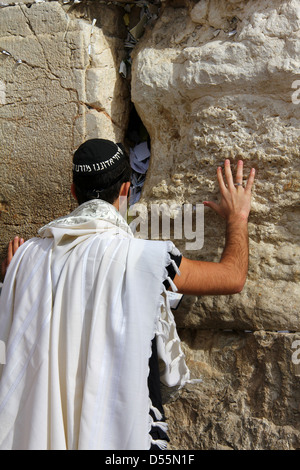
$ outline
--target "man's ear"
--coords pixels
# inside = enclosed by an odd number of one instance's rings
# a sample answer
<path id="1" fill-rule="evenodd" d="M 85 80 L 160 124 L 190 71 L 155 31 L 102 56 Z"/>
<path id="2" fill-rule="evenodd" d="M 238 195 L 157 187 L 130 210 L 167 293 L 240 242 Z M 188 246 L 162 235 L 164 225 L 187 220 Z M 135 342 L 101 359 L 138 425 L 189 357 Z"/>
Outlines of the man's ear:
<path id="1" fill-rule="evenodd" d="M 126 182 L 122 184 L 120 189 L 119 196 L 124 196 L 128 197 L 128 195 L 131 183 L 130 182 Z"/>
<path id="2" fill-rule="evenodd" d="M 71 193 L 72 195 L 75 199 L 77 202 L 77 198 L 75 189 L 75 185 L 73 182 L 71 185 Z"/>

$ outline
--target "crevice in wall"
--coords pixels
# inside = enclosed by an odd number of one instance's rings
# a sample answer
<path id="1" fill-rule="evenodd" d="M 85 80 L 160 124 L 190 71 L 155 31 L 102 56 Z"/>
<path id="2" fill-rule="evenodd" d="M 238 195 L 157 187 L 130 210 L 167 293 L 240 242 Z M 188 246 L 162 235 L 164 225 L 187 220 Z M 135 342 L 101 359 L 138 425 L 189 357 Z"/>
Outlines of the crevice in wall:
<path id="1" fill-rule="evenodd" d="M 127 130 L 125 137 L 125 145 L 129 153 L 131 168 L 132 166 L 132 180 L 129 205 L 131 206 L 139 201 L 146 178 L 151 156 L 151 143 L 149 134 L 138 113 L 133 103 L 131 101 L 129 120 Z M 160 0 L 152 0 L 141 2 L 137 1 L 123 2 L 115 2 L 123 7 L 124 11 L 123 20 L 127 30 L 127 36 L 124 43 L 125 55 L 124 59 L 120 63 L 119 71 L 120 75 L 129 82 L 129 89 L 131 89 L 131 69 L 132 61 L 131 54 L 140 39 L 144 34 L 147 28 L 151 28 L 159 16 L 161 5 Z"/>
<path id="2" fill-rule="evenodd" d="M 119 63 L 117 59 L 115 64 L 117 72 L 123 80 L 127 82 L 129 94 L 128 101 L 128 105 L 130 109 L 127 128 L 125 135 L 124 144 L 129 155 L 132 169 L 132 185 L 131 190 L 130 205 L 132 205 L 140 199 L 143 186 L 144 185 L 149 164 L 151 145 L 149 135 L 133 104 L 130 100 L 131 86 L 131 69 L 132 61 L 131 54 L 133 50 L 146 31 L 153 26 L 159 15 L 161 10 L 161 0 L 146 0 L 142 2 L 133 0 L 108 2 L 100 0 L 97 3 L 86 0 L 82 1 L 67 1 L 62 3 L 66 5 L 66 10 L 69 14 L 73 14 L 78 18 L 86 19 L 91 25 L 91 32 L 95 25 L 102 29 L 107 40 L 113 36 L 111 28 L 105 16 L 99 14 L 97 7 L 98 4 L 105 4 L 110 8 L 114 6 L 119 9 L 118 25 L 119 37 L 124 37 L 123 48 L 123 53 L 119 53 Z M 122 131 L 120 124 L 115 121 L 113 113 L 108 114 L 106 109 L 97 103 L 91 101 L 83 103 L 88 109 L 102 113 L 116 126 Z"/>
<path id="3" fill-rule="evenodd" d="M 151 153 L 151 143 L 149 134 L 140 117 L 137 112 L 133 103 L 131 103 L 131 109 L 127 131 L 125 138 L 125 145 L 129 151 L 129 155 L 132 172 L 131 188 L 129 204 L 131 206 L 139 201 L 146 178 L 147 172 L 149 165 Z"/>

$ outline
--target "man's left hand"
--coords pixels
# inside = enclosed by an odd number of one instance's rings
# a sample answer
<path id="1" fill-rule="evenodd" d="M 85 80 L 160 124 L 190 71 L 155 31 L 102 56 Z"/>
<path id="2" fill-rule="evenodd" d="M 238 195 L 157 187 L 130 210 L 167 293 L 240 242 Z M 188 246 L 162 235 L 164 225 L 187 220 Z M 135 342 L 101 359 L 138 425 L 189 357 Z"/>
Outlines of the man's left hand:
<path id="1" fill-rule="evenodd" d="M 17 236 L 12 240 L 10 241 L 8 247 L 7 256 L 1 265 L 1 274 L 2 278 L 4 278 L 9 265 L 18 248 L 24 243 L 24 239 Z"/>

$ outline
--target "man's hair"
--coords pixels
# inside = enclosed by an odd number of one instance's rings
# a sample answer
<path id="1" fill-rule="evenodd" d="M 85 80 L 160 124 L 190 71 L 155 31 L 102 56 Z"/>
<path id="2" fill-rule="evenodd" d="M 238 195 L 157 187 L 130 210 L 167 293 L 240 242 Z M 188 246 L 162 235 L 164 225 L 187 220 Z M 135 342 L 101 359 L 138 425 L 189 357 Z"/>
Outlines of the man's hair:
<path id="1" fill-rule="evenodd" d="M 131 178 L 131 168 L 128 155 L 124 152 L 126 156 L 118 166 L 103 174 L 95 174 L 93 175 L 73 173 L 73 182 L 75 186 L 75 192 L 79 205 L 89 200 L 96 199 L 96 198 L 101 199 L 111 204 L 115 202 L 119 195 L 120 190 L 123 183 L 130 182 Z"/>

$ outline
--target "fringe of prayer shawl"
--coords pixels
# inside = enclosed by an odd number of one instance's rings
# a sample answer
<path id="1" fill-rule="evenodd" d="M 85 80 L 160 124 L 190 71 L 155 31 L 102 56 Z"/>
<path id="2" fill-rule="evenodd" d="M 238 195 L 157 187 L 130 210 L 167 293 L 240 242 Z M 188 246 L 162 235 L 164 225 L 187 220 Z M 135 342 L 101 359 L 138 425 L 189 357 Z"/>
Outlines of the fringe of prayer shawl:
<path id="1" fill-rule="evenodd" d="M 165 266 L 161 282 L 162 288 L 160 293 L 156 310 L 156 317 L 153 325 L 152 338 L 157 337 L 157 343 L 163 344 L 162 352 L 165 357 L 166 368 L 161 377 L 162 382 L 171 387 L 176 386 L 182 387 L 187 383 L 191 383 L 189 370 L 185 363 L 185 358 L 181 349 L 179 336 L 178 336 L 174 319 L 170 306 L 166 289 L 164 287 L 163 282 L 167 279 L 173 291 L 177 291 L 175 284 L 170 278 L 167 271 L 166 266 L 172 264 L 176 272 L 180 274 L 176 265 L 171 259 L 170 254 L 178 255 L 180 254 L 172 242 L 166 242 L 165 257 L 163 266 Z M 153 407 L 149 396 L 149 417 L 151 408 L 154 413 L 155 417 L 158 421 L 149 418 L 149 425 L 148 434 L 150 431 L 152 426 L 157 426 L 166 431 L 167 429 L 167 423 L 161 421 L 162 417 L 159 411 Z M 153 441 L 150 433 L 148 436 L 148 447 L 150 450 L 151 443 L 156 444 L 159 448 L 164 449 L 167 445 L 166 441 L 158 440 Z M 148 361 L 152 353 L 151 342 L 148 351 Z M 92 227 L 91 232 L 95 229 Z M 94 205 L 92 200 L 92 206 Z"/>
<path id="2" fill-rule="evenodd" d="M 181 388 L 190 378 L 190 373 L 185 363 L 185 357 L 180 346 L 180 340 L 176 330 L 174 319 L 168 299 L 167 291 L 164 286 L 163 282 L 167 280 L 172 289 L 173 293 L 179 291 L 171 278 L 170 278 L 166 267 L 172 264 L 175 271 L 180 276 L 180 271 L 174 260 L 171 257 L 171 255 L 177 256 L 181 255 L 179 251 L 172 242 L 167 242 L 167 247 L 166 258 L 164 264 L 165 268 L 162 283 L 162 289 L 159 300 L 159 304 L 157 309 L 156 330 L 153 336 L 161 337 L 166 344 L 166 350 L 169 350 L 171 356 L 171 351 L 174 347 L 178 349 L 179 355 L 168 365 L 171 369 L 180 362 L 181 360 L 185 369 L 185 375 L 183 376 L 179 385 Z M 153 406 L 149 396 L 149 432 L 151 431 L 152 427 L 158 427 L 167 433 L 168 425 L 165 421 L 161 421 L 163 417 L 161 413 L 157 408 Z M 166 440 L 158 439 L 153 439 L 149 433 L 149 447 L 153 444 L 157 446 L 162 450 L 167 449 L 168 444 Z M 169 337 L 172 324 L 174 326 L 173 335 L 174 336 L 170 341 Z M 150 410 L 152 410 L 157 420 L 155 422 L 150 414 Z M 152 352 L 150 349 L 149 358 L 150 359 Z M 162 316 L 165 312 L 165 316 L 163 319 Z"/>

